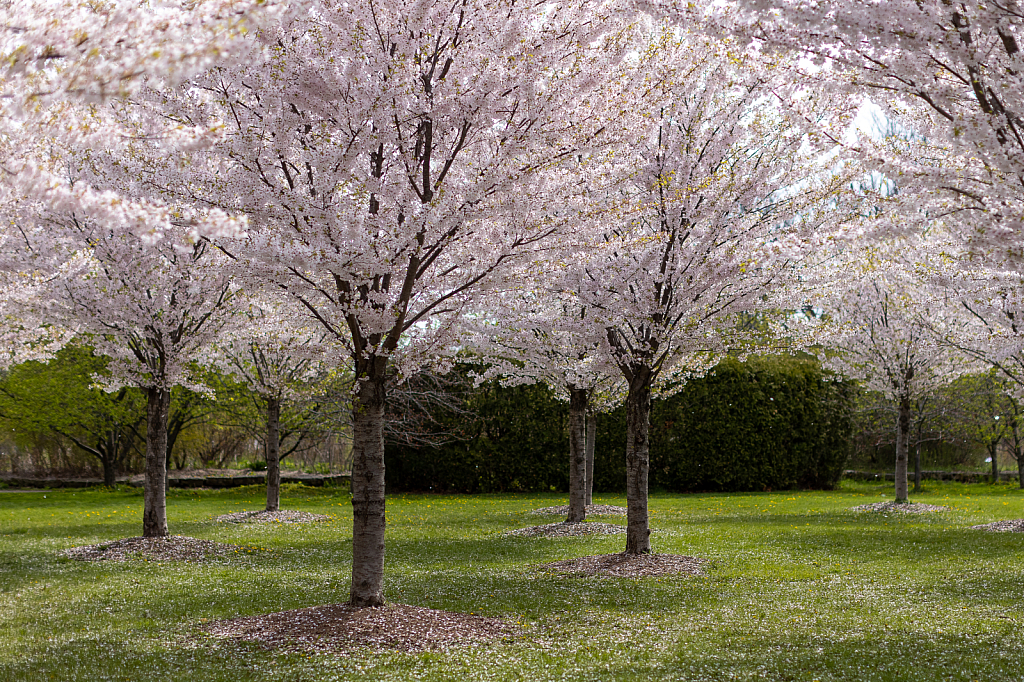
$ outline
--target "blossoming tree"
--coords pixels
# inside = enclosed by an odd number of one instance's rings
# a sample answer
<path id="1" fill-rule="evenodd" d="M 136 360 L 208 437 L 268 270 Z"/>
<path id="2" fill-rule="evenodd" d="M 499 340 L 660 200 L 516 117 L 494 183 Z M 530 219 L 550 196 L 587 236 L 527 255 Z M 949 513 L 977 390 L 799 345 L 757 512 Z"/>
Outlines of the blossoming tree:
<path id="1" fill-rule="evenodd" d="M 727 329 L 733 314 L 781 306 L 791 262 L 803 252 L 820 220 L 812 201 L 823 196 L 804 153 L 806 139 L 778 105 L 790 101 L 786 84 L 772 79 L 776 71 L 755 55 L 729 53 L 722 44 L 666 29 L 656 34 L 643 58 L 649 66 L 644 77 L 653 96 L 634 112 L 638 121 L 630 149 L 613 159 L 619 174 L 606 193 L 618 210 L 601 214 L 599 228 L 604 240 L 572 284 L 582 304 L 592 309 L 604 351 L 627 382 L 627 554 L 650 553 L 647 501 L 650 402 L 655 382 L 672 371 L 700 374 L 728 349 Z"/>
<path id="2" fill-rule="evenodd" d="M 612 3 L 584 0 L 542 7 L 513 2 L 420 3 L 406 8 L 374 0 L 342 1 L 312 2 L 251 36 L 249 55 L 237 66 L 213 69 L 177 91 L 153 91 L 138 105 L 180 122 L 221 130 L 224 138 L 190 168 L 187 177 L 154 177 L 151 185 L 200 205 L 249 216 L 250 226 L 244 243 L 221 243 L 257 280 L 278 288 L 345 347 L 354 370 L 352 483 L 354 512 L 352 605 L 383 604 L 384 521 L 383 420 L 388 373 L 408 374 L 458 337 L 459 317 L 480 290 L 496 281 L 502 270 L 540 246 L 556 229 L 545 223 L 531 196 L 538 172 L 601 140 L 601 124 L 587 114 L 605 97 L 599 87 L 605 72 L 625 53 Z"/>

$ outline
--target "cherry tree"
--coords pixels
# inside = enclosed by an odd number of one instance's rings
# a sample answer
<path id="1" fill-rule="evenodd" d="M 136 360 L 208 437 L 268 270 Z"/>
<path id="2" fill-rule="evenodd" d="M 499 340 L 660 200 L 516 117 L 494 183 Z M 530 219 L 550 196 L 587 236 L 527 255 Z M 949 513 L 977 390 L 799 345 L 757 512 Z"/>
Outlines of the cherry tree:
<path id="1" fill-rule="evenodd" d="M 382 604 L 385 512 L 382 423 L 389 373 L 406 376 L 458 338 L 459 319 L 479 291 L 500 281 L 499 273 L 540 246 L 558 227 L 547 223 L 532 196 L 539 172 L 600 141 L 604 120 L 590 114 L 606 97 L 599 87 L 605 74 L 629 50 L 619 31 L 614 3 L 582 0 L 544 7 L 513 2 L 420 3 L 406 8 L 372 0 L 345 2 L 316 1 L 252 35 L 249 54 L 235 66 L 213 69 L 178 89 L 153 91 L 135 99 L 137 116 L 220 130 L 224 140 L 196 156 L 185 174 L 151 177 L 148 186 L 199 206 L 247 215 L 251 223 L 244 242 L 221 241 L 222 249 L 244 262 L 253 282 L 270 283 L 306 311 L 346 350 L 353 367 L 353 575 L 350 603 L 361 606 Z"/>
<path id="2" fill-rule="evenodd" d="M 300 402 L 313 392 L 325 369 L 321 358 L 338 354 L 325 341 L 325 332 L 315 327 L 311 328 L 309 319 L 297 318 L 278 302 L 263 300 L 251 304 L 241 315 L 245 322 L 234 326 L 205 350 L 204 364 L 215 366 L 240 381 L 255 394 L 265 414 L 266 432 L 264 436 L 267 470 L 267 511 L 278 511 L 280 507 L 282 420 L 282 408 L 289 402 Z"/>
<path id="3" fill-rule="evenodd" d="M 473 344 L 474 351 L 487 357 L 489 366 L 482 378 L 499 376 L 509 385 L 539 382 L 546 384 L 569 403 L 569 502 L 566 523 L 577 523 L 585 521 L 587 505 L 592 503 L 594 445 L 596 436 L 596 424 L 593 414 L 597 401 L 606 410 L 621 400 L 621 381 L 616 368 L 601 351 L 599 339 L 584 332 L 589 311 L 570 292 L 560 291 L 558 278 L 565 268 L 551 268 L 545 282 L 538 285 L 530 295 L 509 297 L 502 292 L 497 299 L 488 302 L 487 308 L 501 307 L 506 312 L 500 317 L 480 313 L 487 322 L 479 333 L 482 338 Z M 583 241 L 578 234 L 574 242 L 578 249 Z"/>
<path id="4" fill-rule="evenodd" d="M 864 94 L 910 121 L 908 125 L 942 155 L 960 157 L 953 163 L 935 163 L 933 154 L 924 158 L 904 155 L 876 157 L 880 170 L 904 184 L 912 182 L 929 191 L 950 210 L 962 211 L 983 228 L 970 230 L 974 250 L 980 253 L 998 252 L 1013 257 L 1019 252 L 1024 203 L 1021 181 L 1024 176 L 1024 133 L 1022 125 L 1024 86 L 1019 77 L 1024 57 L 1020 52 L 1024 15 L 1020 3 L 994 0 L 892 0 L 882 3 L 871 0 L 742 0 L 710 11 L 712 25 L 768 48 L 783 49 L 810 59 L 794 62 L 794 77 L 822 87 Z M 664 3 L 659 10 L 683 17 L 672 3 Z"/>
<path id="5" fill-rule="evenodd" d="M 220 212 L 195 211 L 172 217 L 163 202 L 128 196 L 109 187 L 94 187 L 85 182 L 69 183 L 66 175 L 50 167 L 41 157 L 49 148 L 119 149 L 131 135 L 113 120 L 81 115 L 73 106 L 83 103 L 99 104 L 134 92 L 145 84 L 172 84 L 215 63 L 231 63 L 237 39 L 283 11 L 283 6 L 258 0 L 210 0 L 152 5 L 131 0 L 114 0 L 102 3 L 84 3 L 73 0 L 5 0 L 0 3 L 0 170 L 0 213 L 14 221 L 23 197 L 120 229 L 132 229 L 155 240 L 166 230 L 188 220 L 196 232 L 219 233 L 238 225 Z M 170 155 L 175 145 L 199 144 L 211 131 L 179 129 L 163 136 Z"/>
<path id="6" fill-rule="evenodd" d="M 863 382 L 864 386 L 885 396 L 896 409 L 895 502 L 904 504 L 908 498 L 908 461 L 913 406 L 922 399 L 961 374 L 971 371 L 974 366 L 942 337 L 970 321 L 957 314 L 957 302 L 948 291 L 937 285 L 941 264 L 932 267 L 934 245 L 925 240 L 903 238 L 857 248 L 851 247 L 828 262 L 813 304 L 825 312 L 827 319 L 815 335 L 821 344 L 823 365 Z"/>
<path id="7" fill-rule="evenodd" d="M 229 322 L 240 292 L 232 282 L 226 258 L 206 240 L 194 240 L 187 229 L 181 229 L 175 242 L 148 243 L 132 232 L 112 232 L 109 228 L 84 222 L 73 215 L 49 214 L 37 204 L 37 230 L 26 231 L 20 254 L 45 274 L 31 281 L 31 295 L 22 297 L 19 307 L 28 315 L 72 333 L 85 335 L 97 354 L 111 358 L 108 376 L 98 377 L 110 391 L 129 384 L 145 391 L 147 403 L 143 536 L 154 537 L 167 535 L 165 492 L 168 413 L 172 386 L 179 385 L 202 389 L 195 376 L 193 362 L 198 352 Z"/>
<path id="8" fill-rule="evenodd" d="M 626 553 L 650 553 L 647 501 L 650 403 L 656 382 L 674 371 L 700 375 L 728 350 L 727 330 L 735 313 L 783 306 L 779 294 L 784 291 L 792 260 L 802 253 L 819 221 L 810 199 L 823 196 L 804 154 L 806 140 L 780 107 L 794 95 L 784 82 L 773 80 L 774 70 L 755 55 L 731 53 L 711 41 L 666 30 L 657 34 L 644 55 L 646 85 L 654 96 L 633 111 L 639 122 L 629 148 L 610 162 L 617 165 L 618 180 L 605 192 L 617 209 L 598 218 L 603 241 L 571 285 L 583 305 L 596 311 L 593 320 L 604 351 L 628 384 L 626 450 L 628 514 Z"/>

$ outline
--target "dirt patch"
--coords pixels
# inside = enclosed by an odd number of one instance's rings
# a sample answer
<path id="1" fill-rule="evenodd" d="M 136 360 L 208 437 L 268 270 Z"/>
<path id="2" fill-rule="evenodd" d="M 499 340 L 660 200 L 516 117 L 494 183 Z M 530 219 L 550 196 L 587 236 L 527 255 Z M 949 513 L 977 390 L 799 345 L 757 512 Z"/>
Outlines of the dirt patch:
<path id="1" fill-rule="evenodd" d="M 983 530 L 995 532 L 1024 532 L 1024 519 L 1013 519 L 993 522 L 988 524 L 977 525 L 969 527 L 972 529 Z"/>
<path id="2" fill-rule="evenodd" d="M 134 559 L 148 561 L 179 561 L 200 562 L 212 559 L 228 557 L 255 552 L 265 551 L 260 548 L 219 543 L 183 536 L 168 536 L 156 538 L 135 537 L 91 545 L 70 548 L 61 552 L 62 556 L 81 561 L 125 561 Z"/>
<path id="3" fill-rule="evenodd" d="M 898 503 L 891 501 L 861 505 L 851 508 L 853 511 L 864 512 L 877 512 L 907 514 L 919 514 L 931 512 L 946 511 L 950 508 L 943 506 L 918 503 Z"/>
<path id="4" fill-rule="evenodd" d="M 701 558 L 681 555 L 665 554 L 651 554 L 629 555 L 622 553 L 582 557 L 545 564 L 538 567 L 542 570 L 581 575 L 597 575 L 621 577 L 653 577 L 678 574 L 691 575 L 704 575 L 704 568 L 710 561 Z"/>
<path id="5" fill-rule="evenodd" d="M 237 523 L 277 523 L 294 524 L 329 521 L 332 517 L 312 513 L 292 510 L 274 511 L 258 510 L 260 511 L 245 511 L 217 516 L 214 520 L 218 522 Z"/>
<path id="6" fill-rule="evenodd" d="M 527 527 L 504 532 L 501 536 L 530 537 L 574 537 L 594 535 L 604 535 L 623 534 L 627 531 L 625 526 L 612 524 L 584 522 L 574 523 L 563 522 L 557 523 Z"/>
<path id="7" fill-rule="evenodd" d="M 586 506 L 586 514 L 597 516 L 624 516 L 628 513 L 626 507 L 610 505 L 599 505 L 593 504 Z M 566 516 L 569 512 L 569 505 L 562 505 L 535 509 L 530 513 L 538 515 L 557 515 Z"/>
<path id="8" fill-rule="evenodd" d="M 496 640 L 508 640 L 515 636 L 516 630 L 510 625 L 498 619 L 392 603 L 382 607 L 355 607 L 345 604 L 335 604 L 214 622 L 203 626 L 203 630 L 216 637 L 258 642 L 266 647 L 320 651 L 342 651 L 353 646 L 364 646 L 405 651 L 417 651 L 443 649 L 451 646 Z"/>

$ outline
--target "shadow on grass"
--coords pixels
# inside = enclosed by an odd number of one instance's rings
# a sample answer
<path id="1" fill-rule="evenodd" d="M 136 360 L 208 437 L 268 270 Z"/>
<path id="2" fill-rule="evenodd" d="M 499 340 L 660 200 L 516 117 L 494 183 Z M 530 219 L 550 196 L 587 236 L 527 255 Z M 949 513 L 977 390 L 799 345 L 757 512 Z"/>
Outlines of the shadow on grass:
<path id="1" fill-rule="evenodd" d="M 128 632 L 64 637 L 56 646 L 41 640 L 30 642 L 16 656 L 0 662 L 0 678 L 14 682 L 45 680 L 203 680 L 207 682 L 264 680 L 371 679 L 409 679 L 412 673 L 431 679 L 473 678 L 472 672 L 488 670 L 502 679 L 671 680 L 771 680 L 781 682 L 823 680 L 843 682 L 1019 681 L 1022 664 L 1020 643 L 1012 644 L 1010 627 L 969 634 L 948 634 L 887 627 L 824 635 L 784 629 L 766 633 L 736 628 L 704 632 L 682 632 L 663 622 L 661 627 L 609 632 L 592 647 L 580 647 L 576 641 L 560 641 L 557 630 L 516 643 L 461 651 L 456 662 L 446 655 L 429 654 L 409 655 L 360 649 L 353 657 L 323 656 L 307 657 L 264 650 L 256 645 L 204 638 L 188 625 L 127 640 Z M 516 661 L 495 670 L 495 659 Z"/>

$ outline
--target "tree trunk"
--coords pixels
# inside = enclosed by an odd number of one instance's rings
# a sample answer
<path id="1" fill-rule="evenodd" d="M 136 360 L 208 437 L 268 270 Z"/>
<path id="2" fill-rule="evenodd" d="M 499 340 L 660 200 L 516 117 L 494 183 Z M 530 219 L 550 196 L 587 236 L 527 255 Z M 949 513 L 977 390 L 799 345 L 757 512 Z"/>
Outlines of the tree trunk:
<path id="1" fill-rule="evenodd" d="M 167 474 L 166 469 L 167 447 L 167 424 L 170 402 L 170 391 L 162 388 L 146 388 L 147 396 L 146 467 L 144 487 L 144 502 L 143 535 L 147 537 L 162 537 L 168 535 L 166 512 L 166 492 Z"/>
<path id="2" fill-rule="evenodd" d="M 276 397 L 267 397 L 267 433 L 266 438 L 267 492 L 266 511 L 274 512 L 279 510 L 280 500 L 280 423 L 280 399 Z"/>
<path id="3" fill-rule="evenodd" d="M 586 488 L 585 501 L 587 506 L 593 504 L 592 493 L 593 493 L 594 469 L 594 458 L 596 439 L 597 421 L 596 414 L 591 413 L 587 415 L 586 422 Z"/>
<path id="4" fill-rule="evenodd" d="M 900 399 L 898 415 L 896 449 L 895 480 L 895 502 L 904 503 L 908 501 L 908 458 L 910 427 L 911 407 L 909 398 L 905 396 Z"/>
<path id="5" fill-rule="evenodd" d="M 917 493 L 921 492 L 921 480 L 922 476 L 921 467 L 921 454 L 920 435 L 915 447 L 915 471 L 914 478 L 915 482 L 914 487 L 914 492 Z"/>
<path id="6" fill-rule="evenodd" d="M 998 452 L 998 439 L 994 445 L 988 448 L 990 453 L 992 468 L 992 479 L 993 483 L 998 483 L 999 479 Z"/>
<path id="7" fill-rule="evenodd" d="M 627 483 L 627 520 L 626 555 L 646 554 L 651 552 L 648 510 L 649 438 L 649 426 L 652 374 L 647 368 L 639 368 L 632 373 L 626 402 L 627 422 L 626 465 Z"/>
<path id="8" fill-rule="evenodd" d="M 115 453 L 116 452 L 113 448 L 109 448 L 101 459 L 103 474 L 104 486 L 111 487 L 115 486 L 116 482 Z"/>
<path id="9" fill-rule="evenodd" d="M 372 356 L 356 360 L 357 389 L 352 402 L 353 436 L 351 480 L 353 512 L 353 560 L 350 604 L 354 606 L 379 606 L 384 604 L 383 591 L 383 574 L 385 550 L 385 505 L 383 424 L 385 403 L 385 383 L 387 357 Z"/>
<path id="10" fill-rule="evenodd" d="M 569 509 L 566 521 L 570 523 L 584 522 L 586 514 L 586 415 L 590 394 L 589 389 L 576 387 L 569 385 L 570 399 L 569 423 L 570 449 L 569 488 Z"/>
<path id="11" fill-rule="evenodd" d="M 1012 453 L 1015 460 L 1018 466 L 1018 478 L 1019 488 L 1024 490 L 1024 453 L 1020 448 L 1021 440 L 1016 417 L 1017 411 L 1017 403 L 1011 399 L 1011 403 L 1014 409 L 1013 416 L 1010 423 L 1011 433 L 1013 438 Z"/>

